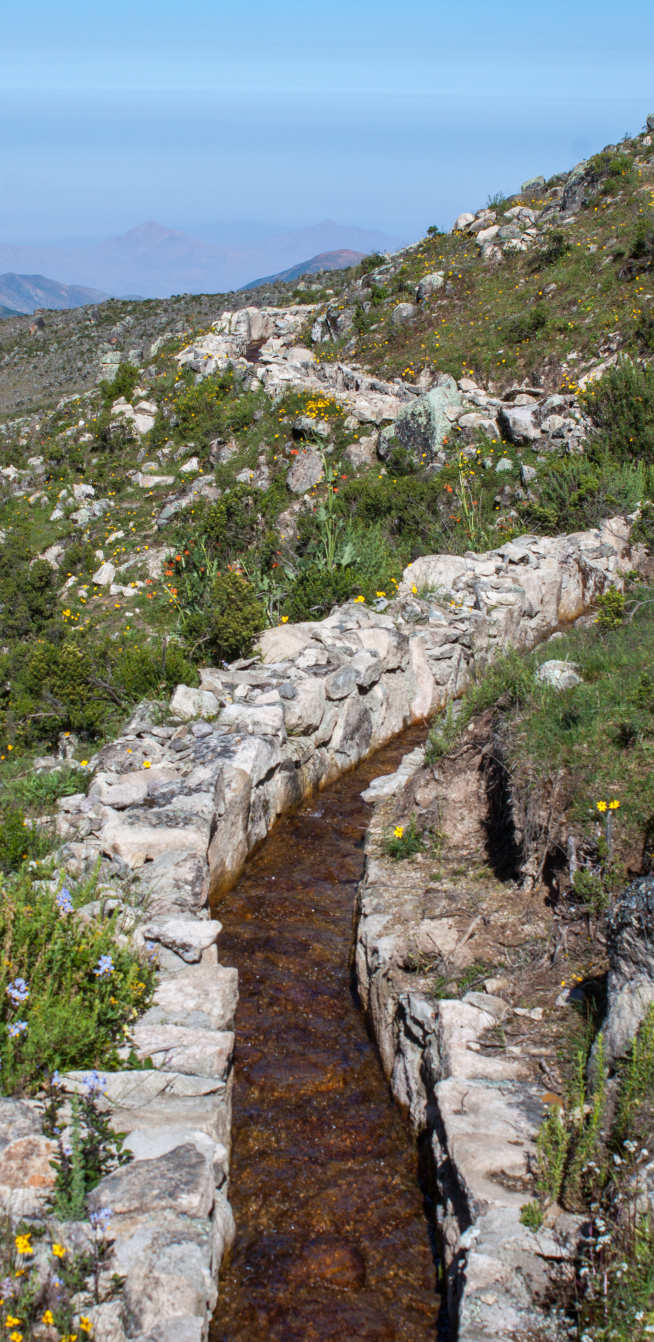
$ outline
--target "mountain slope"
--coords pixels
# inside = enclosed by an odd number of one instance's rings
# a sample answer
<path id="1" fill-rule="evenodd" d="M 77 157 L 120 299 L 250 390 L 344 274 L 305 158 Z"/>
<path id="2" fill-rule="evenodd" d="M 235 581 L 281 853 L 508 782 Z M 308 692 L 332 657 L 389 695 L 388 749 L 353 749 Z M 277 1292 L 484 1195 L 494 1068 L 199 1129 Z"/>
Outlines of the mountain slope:
<path id="1" fill-rule="evenodd" d="M 304 276 L 322 272 L 346 269 L 355 265 L 365 258 L 363 253 L 345 249 L 320 253 L 281 272 L 251 281 L 245 285 L 241 286 L 242 291 L 248 291 L 259 288 L 263 285 L 288 282 L 298 279 Z"/>
<path id="2" fill-rule="evenodd" d="M 98 290 L 77 285 L 65 284 L 42 275 L 26 275 L 14 273 L 0 274 L 0 304 L 11 310 L 3 315 L 13 315 L 17 313 L 29 314 L 39 308 L 57 310 L 75 308 L 104 300 L 108 295 Z"/>

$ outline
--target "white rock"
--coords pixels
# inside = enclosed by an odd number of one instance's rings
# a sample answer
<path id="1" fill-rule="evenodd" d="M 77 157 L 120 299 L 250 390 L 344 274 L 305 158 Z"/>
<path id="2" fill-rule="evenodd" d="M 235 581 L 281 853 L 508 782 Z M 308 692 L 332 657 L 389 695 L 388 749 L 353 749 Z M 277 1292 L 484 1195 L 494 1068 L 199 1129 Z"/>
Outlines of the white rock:
<path id="1" fill-rule="evenodd" d="M 95 585 L 110 587 L 114 580 L 116 572 L 114 564 L 109 561 L 105 561 L 98 569 L 92 577 L 92 581 Z"/>
<path id="2" fill-rule="evenodd" d="M 574 663 L 552 659 L 541 664 L 537 672 L 537 679 L 557 690 L 565 690 L 573 687 L 578 684 L 582 683 L 582 678 L 578 673 L 578 666 Z"/>
<path id="3" fill-rule="evenodd" d="M 211 719 L 216 717 L 220 708 L 219 701 L 211 691 L 198 689 L 183 685 L 178 685 L 170 701 L 170 711 L 172 716 L 183 721 L 188 721 L 195 718 Z"/>

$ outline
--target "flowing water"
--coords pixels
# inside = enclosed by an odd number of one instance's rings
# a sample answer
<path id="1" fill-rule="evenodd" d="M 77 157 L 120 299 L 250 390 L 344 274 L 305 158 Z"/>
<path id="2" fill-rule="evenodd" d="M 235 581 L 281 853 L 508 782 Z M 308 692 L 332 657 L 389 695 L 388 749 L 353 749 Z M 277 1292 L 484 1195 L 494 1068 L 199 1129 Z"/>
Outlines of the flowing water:
<path id="1" fill-rule="evenodd" d="M 281 821 L 251 861 L 237 886 L 219 900 L 213 912 L 224 922 L 220 943 L 221 962 L 239 967 L 240 1004 L 238 1009 L 231 1198 L 238 1228 L 233 1257 L 221 1276 L 220 1297 L 212 1328 L 211 1342 L 338 1342 L 345 1339 L 368 1342 L 433 1342 L 437 1334 L 436 1267 L 418 1176 L 416 1152 L 408 1124 L 393 1105 L 352 987 L 349 963 L 354 893 L 363 868 L 363 842 L 370 809 L 359 795 L 373 777 L 393 771 L 403 754 L 424 738 L 424 729 L 414 729 Z"/>

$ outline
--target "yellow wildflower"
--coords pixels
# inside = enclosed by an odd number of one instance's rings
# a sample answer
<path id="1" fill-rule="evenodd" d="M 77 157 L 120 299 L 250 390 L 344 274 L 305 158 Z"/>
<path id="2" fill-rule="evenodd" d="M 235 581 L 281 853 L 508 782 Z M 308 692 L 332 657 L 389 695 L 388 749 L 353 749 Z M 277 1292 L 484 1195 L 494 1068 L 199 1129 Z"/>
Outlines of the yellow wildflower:
<path id="1" fill-rule="evenodd" d="M 19 1325 L 21 1321 L 20 1318 L 8 1315 L 5 1321 L 5 1325 L 10 1328 Z"/>
<path id="2" fill-rule="evenodd" d="M 92 1325 L 90 1319 L 86 1316 L 80 1316 L 79 1326 L 82 1331 L 89 1333 L 92 1331 Z"/>
<path id="3" fill-rule="evenodd" d="M 18 1253 L 22 1255 L 26 1255 L 34 1253 L 30 1241 L 30 1233 L 16 1236 L 15 1239 L 15 1246 Z"/>
<path id="4" fill-rule="evenodd" d="M 10 1335 L 10 1342 L 23 1342 L 23 1334 L 19 1331 L 13 1331 Z"/>
<path id="5" fill-rule="evenodd" d="M 596 804 L 597 809 L 602 813 L 606 812 L 607 808 L 607 802 L 603 800 L 599 800 Z"/>
<path id="6" fill-rule="evenodd" d="M 620 805 L 620 801 L 617 799 L 613 799 L 609 801 L 608 806 L 609 810 L 615 810 L 619 809 Z"/>
<path id="7" fill-rule="evenodd" d="M 404 827 L 400 825 L 396 825 L 394 829 L 393 834 L 395 838 L 401 839 L 404 834 Z"/>
<path id="8" fill-rule="evenodd" d="M 42 1317 L 42 1322 L 47 1325 L 51 1325 L 54 1324 L 54 1317 L 52 1311 L 48 1308 L 44 1313 Z"/>
<path id="9" fill-rule="evenodd" d="M 66 1247 L 58 1243 L 53 1243 L 51 1247 L 53 1255 L 58 1258 L 64 1258 L 66 1251 Z"/>

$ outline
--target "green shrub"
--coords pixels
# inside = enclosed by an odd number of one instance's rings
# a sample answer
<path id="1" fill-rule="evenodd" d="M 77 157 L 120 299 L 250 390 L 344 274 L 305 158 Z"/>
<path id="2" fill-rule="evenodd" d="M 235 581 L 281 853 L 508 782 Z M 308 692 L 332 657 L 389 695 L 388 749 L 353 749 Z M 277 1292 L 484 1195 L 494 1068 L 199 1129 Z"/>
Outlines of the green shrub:
<path id="1" fill-rule="evenodd" d="M 538 1231 L 542 1226 L 544 1218 L 544 1212 L 540 1203 L 536 1201 L 532 1201 L 522 1205 L 520 1213 L 520 1222 L 528 1228 L 534 1231 Z"/>
<path id="2" fill-rule="evenodd" d="M 595 429 L 594 443 L 605 450 L 609 457 L 620 462 L 639 461 L 654 465 L 654 370 L 651 366 L 643 367 L 624 358 L 617 366 L 608 370 L 599 381 L 590 384 L 583 396 L 584 407 Z"/>
<path id="3" fill-rule="evenodd" d="M 598 442 L 583 456 L 549 457 L 539 471 L 536 500 L 528 503 L 522 514 L 525 523 L 549 534 L 587 529 L 612 514 L 634 511 L 654 486 L 654 470 L 642 462 L 634 459 L 616 460 L 605 444 Z M 632 458 L 638 454 L 632 449 Z"/>
<path id="4" fill-rule="evenodd" d="M 585 171 L 586 180 L 593 185 L 601 185 L 602 192 L 607 194 L 635 181 L 635 173 L 632 158 L 626 153 L 613 153 L 607 149 L 589 158 Z"/>
<path id="5" fill-rule="evenodd" d="M 513 345 L 521 343 L 544 331 L 548 324 L 548 315 L 546 307 L 542 304 L 533 304 L 526 312 L 509 320 L 504 325 L 502 331 L 503 340 Z"/>
<path id="6" fill-rule="evenodd" d="M 357 576 L 352 566 L 348 565 L 329 569 L 318 563 L 309 563 L 302 567 L 290 585 L 288 596 L 284 605 L 284 612 L 293 621 L 319 620 L 331 610 L 333 606 L 348 600 L 350 596 L 357 594 Z"/>
<path id="7" fill-rule="evenodd" d="M 536 270 L 553 265 L 572 250 L 572 245 L 566 233 L 559 229 L 551 229 L 545 236 L 544 242 L 532 252 L 531 269 Z"/>
<path id="8" fill-rule="evenodd" d="M 31 825 L 25 815 L 23 810 L 13 805 L 4 805 L 0 811 L 0 870 L 10 872 L 18 870 L 25 859 L 42 857 L 51 845 L 50 836 L 40 827 Z"/>
<path id="9" fill-rule="evenodd" d="M 55 572 L 46 561 L 34 557 L 27 534 L 21 528 L 14 528 L 0 549 L 0 622 L 4 639 L 19 639 L 39 631 L 51 620 L 56 597 L 56 579 Z"/>
<path id="10" fill-rule="evenodd" d="M 375 252 L 365 257 L 360 263 L 360 269 L 362 274 L 366 274 L 372 272 L 385 263 L 386 259 L 381 253 Z"/>
<path id="11" fill-rule="evenodd" d="M 596 606 L 597 611 L 596 622 L 597 626 L 602 629 L 615 629 L 623 622 L 625 615 L 625 604 L 626 600 L 624 592 L 614 587 L 610 587 L 597 597 Z"/>
<path id="12" fill-rule="evenodd" d="M 257 542 L 261 541 L 267 530 L 267 524 L 262 508 L 262 493 L 241 482 L 225 492 L 217 502 L 208 506 L 200 515 L 196 522 L 196 530 L 214 558 L 223 565 L 249 553 Z"/>
<path id="13" fill-rule="evenodd" d="M 196 446 L 201 446 L 216 437 L 221 438 L 241 431 L 251 423 L 255 413 L 261 404 L 261 394 L 253 392 L 240 392 L 232 369 L 207 376 L 197 384 L 192 383 L 180 391 L 173 403 L 171 423 L 182 438 L 191 437 Z"/>
<path id="14" fill-rule="evenodd" d="M 81 924 L 73 912 L 73 906 L 93 897 L 92 887 L 73 893 L 62 889 L 56 895 L 41 886 L 24 866 L 20 873 L 6 880 L 0 911 L 0 937 L 4 948 L 0 973 L 0 1052 L 2 1089 L 5 1094 L 30 1093 L 54 1071 L 116 1064 L 116 1046 L 123 1041 L 124 1028 L 148 1002 L 153 982 L 153 970 L 116 939 L 115 919 Z"/>
<path id="15" fill-rule="evenodd" d="M 120 364 L 112 381 L 104 380 L 100 383 L 100 391 L 105 405 L 110 406 L 114 400 L 123 397 L 126 401 L 131 401 L 134 390 L 138 383 L 140 375 L 139 368 L 127 362 Z"/>
<path id="16" fill-rule="evenodd" d="M 633 238 L 629 253 L 629 260 L 637 261 L 641 269 L 647 269 L 654 265 L 654 225 L 648 218 L 642 218 L 638 223 Z"/>
<path id="17" fill-rule="evenodd" d="M 90 631 L 74 635 L 55 626 L 50 642 L 40 637 L 20 647 L 4 660 L 8 684 L 4 699 L 5 730 L 26 743 L 41 742 L 55 744 L 61 731 L 75 731 L 88 738 L 97 738 L 116 725 L 130 707 L 145 697 L 157 698 L 169 692 L 180 681 L 193 684 L 197 679 L 194 667 L 178 641 L 154 639 L 147 643 L 134 643 L 116 647 L 115 642 L 93 636 Z"/>
<path id="18" fill-rule="evenodd" d="M 182 617 L 182 626 L 186 642 L 195 656 L 201 652 L 203 660 L 210 658 L 219 663 L 228 662 L 248 654 L 257 635 L 265 627 L 266 619 L 265 607 L 244 575 L 238 571 L 217 572 L 205 594 L 203 602 L 193 613 Z"/>
<path id="19" fill-rule="evenodd" d="M 392 831 L 385 835 L 383 846 L 385 854 L 395 860 L 402 860 L 414 856 L 424 848 L 425 842 L 424 834 L 417 831 L 415 817 L 411 816 L 409 823 L 405 825 L 395 825 Z"/>
<path id="20" fill-rule="evenodd" d="M 573 880 L 573 890 L 575 894 L 596 918 L 607 912 L 609 901 L 609 894 L 601 875 L 584 868 L 580 868 L 575 873 Z"/>

